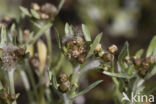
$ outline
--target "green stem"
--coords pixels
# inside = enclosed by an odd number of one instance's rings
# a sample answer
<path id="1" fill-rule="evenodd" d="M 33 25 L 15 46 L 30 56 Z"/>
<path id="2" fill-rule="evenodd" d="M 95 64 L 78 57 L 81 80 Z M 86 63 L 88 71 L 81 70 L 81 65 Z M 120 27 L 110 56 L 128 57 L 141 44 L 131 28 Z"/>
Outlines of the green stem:
<path id="1" fill-rule="evenodd" d="M 14 69 L 10 70 L 12 71 L 8 71 L 9 82 L 11 94 L 15 94 L 14 79 Z M 16 100 L 11 104 L 17 104 Z"/>

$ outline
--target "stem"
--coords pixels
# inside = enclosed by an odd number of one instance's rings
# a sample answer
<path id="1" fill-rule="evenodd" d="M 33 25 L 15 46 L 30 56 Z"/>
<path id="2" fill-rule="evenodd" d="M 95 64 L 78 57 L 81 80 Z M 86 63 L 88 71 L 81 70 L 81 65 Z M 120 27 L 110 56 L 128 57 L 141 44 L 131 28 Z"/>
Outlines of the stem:
<path id="1" fill-rule="evenodd" d="M 14 79 L 14 69 L 10 70 L 12 71 L 8 71 L 9 82 L 11 94 L 15 94 Z M 16 100 L 11 104 L 17 104 Z"/>
<path id="2" fill-rule="evenodd" d="M 69 99 L 66 94 L 63 94 L 64 104 L 72 104 L 72 100 Z"/>

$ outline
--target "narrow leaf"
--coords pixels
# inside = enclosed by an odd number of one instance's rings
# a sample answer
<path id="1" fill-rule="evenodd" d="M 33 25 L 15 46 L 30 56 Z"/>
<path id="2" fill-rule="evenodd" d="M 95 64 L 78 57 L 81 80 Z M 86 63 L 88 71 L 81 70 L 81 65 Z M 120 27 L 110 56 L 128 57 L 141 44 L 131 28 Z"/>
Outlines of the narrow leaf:
<path id="1" fill-rule="evenodd" d="M 133 77 L 125 73 L 113 73 L 105 71 L 102 72 L 102 73 L 109 76 L 121 78 L 128 78 L 129 79 Z"/>
<path id="2" fill-rule="evenodd" d="M 82 24 L 82 30 L 86 41 L 91 41 L 91 37 L 90 32 L 87 27 L 86 25 Z"/>
<path id="3" fill-rule="evenodd" d="M 65 36 L 70 36 L 74 35 L 74 33 L 72 27 L 73 26 L 70 26 L 67 22 L 65 25 Z"/>
<path id="4" fill-rule="evenodd" d="M 143 54 L 144 50 L 142 49 L 140 49 L 140 50 L 136 52 L 135 56 L 138 58 L 140 58 Z"/>
<path id="5" fill-rule="evenodd" d="M 99 34 L 98 34 L 92 44 L 87 56 L 87 58 L 91 56 L 94 52 L 95 49 L 97 45 L 97 43 L 98 45 L 102 37 L 102 33 L 101 33 Z"/>
<path id="6" fill-rule="evenodd" d="M 128 42 L 125 42 L 125 43 L 120 53 L 118 58 L 119 62 L 119 66 L 120 65 L 122 69 L 126 69 L 124 67 L 123 60 L 125 56 L 129 56 L 129 46 Z"/>
<path id="7" fill-rule="evenodd" d="M 77 97 L 85 94 L 95 87 L 103 81 L 101 80 L 99 80 L 97 81 L 92 84 L 87 87 L 89 88 L 87 88 L 82 91 L 78 93 L 74 96 L 71 98 L 74 99 Z"/>
<path id="8" fill-rule="evenodd" d="M 7 36 L 6 32 L 6 28 L 3 26 L 2 25 L 1 32 L 1 44 L 2 48 L 6 43 L 7 41 L 7 37 L 6 34 Z"/>
<path id="9" fill-rule="evenodd" d="M 45 32 L 53 25 L 51 23 L 47 23 L 49 24 L 44 25 L 38 32 L 35 36 L 36 37 L 32 38 L 32 41 L 31 39 L 30 44 L 34 44 Z"/>
<path id="10" fill-rule="evenodd" d="M 146 57 L 149 57 L 151 54 L 152 56 L 152 54 L 156 49 L 156 36 L 154 36 L 150 43 L 146 53 Z"/>
<path id="11" fill-rule="evenodd" d="M 56 28 L 55 29 L 56 38 L 58 45 L 59 49 L 61 49 L 61 47 L 60 36 Z"/>
<path id="12" fill-rule="evenodd" d="M 40 16 L 35 10 L 31 9 L 31 13 L 34 18 L 39 19 L 40 19 Z"/>
<path id="13" fill-rule="evenodd" d="M 30 14 L 28 9 L 24 7 L 20 6 L 20 9 L 24 15 L 31 16 L 31 14 Z"/>

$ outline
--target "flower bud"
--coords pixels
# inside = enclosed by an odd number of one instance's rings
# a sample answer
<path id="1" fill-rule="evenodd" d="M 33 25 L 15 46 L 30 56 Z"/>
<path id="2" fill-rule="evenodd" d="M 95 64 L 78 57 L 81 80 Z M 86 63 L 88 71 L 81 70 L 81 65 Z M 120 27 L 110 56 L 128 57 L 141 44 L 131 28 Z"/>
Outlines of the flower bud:
<path id="1" fill-rule="evenodd" d="M 110 45 L 112 46 L 108 47 L 108 51 L 113 54 L 118 50 L 118 49 L 116 45 Z"/>
<path id="2" fill-rule="evenodd" d="M 136 57 L 135 55 L 133 58 L 133 62 L 136 69 L 137 69 L 141 68 L 142 60 L 141 59 Z"/>
<path id="3" fill-rule="evenodd" d="M 59 82 L 62 83 L 67 82 L 68 81 L 68 77 L 66 73 L 62 72 L 61 74 L 60 72 L 59 78 Z"/>
<path id="4" fill-rule="evenodd" d="M 103 45 L 99 44 L 95 47 L 95 52 L 101 52 L 102 50 L 102 46 Z"/>
<path id="5" fill-rule="evenodd" d="M 69 88 L 66 84 L 62 83 L 61 83 L 58 88 L 60 92 L 65 93 L 69 90 Z"/>
<path id="6" fill-rule="evenodd" d="M 34 11 L 39 11 L 40 10 L 40 6 L 36 3 L 32 3 L 31 7 L 32 5 L 32 9 L 36 10 Z"/>
<path id="7" fill-rule="evenodd" d="M 47 3 L 45 4 L 41 7 L 41 12 L 42 12 L 51 16 L 55 16 L 57 11 L 57 9 L 54 5 Z"/>
<path id="8" fill-rule="evenodd" d="M 148 71 L 146 69 L 143 69 L 139 70 L 138 74 L 139 76 L 144 78 L 146 75 Z"/>
<path id="9" fill-rule="evenodd" d="M 114 60 L 114 55 L 110 53 L 104 53 L 103 58 L 104 62 L 109 62 L 113 60 Z"/>
<path id="10" fill-rule="evenodd" d="M 32 56 L 29 60 L 30 66 L 35 69 L 39 69 L 40 63 L 38 56 Z"/>
<path id="11" fill-rule="evenodd" d="M 84 54 L 83 54 L 78 57 L 78 61 L 81 65 L 82 64 L 84 63 L 86 58 Z"/>

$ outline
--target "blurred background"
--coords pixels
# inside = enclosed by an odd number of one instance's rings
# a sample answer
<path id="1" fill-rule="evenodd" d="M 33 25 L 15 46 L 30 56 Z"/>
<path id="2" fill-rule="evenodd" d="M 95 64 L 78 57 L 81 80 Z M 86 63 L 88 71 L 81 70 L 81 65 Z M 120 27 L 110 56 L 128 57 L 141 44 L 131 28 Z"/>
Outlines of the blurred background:
<path id="1" fill-rule="evenodd" d="M 103 32 L 103 37 L 101 41 L 104 47 L 106 47 L 112 44 L 116 44 L 119 48 L 120 51 L 125 41 L 128 41 L 130 45 L 130 54 L 133 55 L 137 50 L 142 48 L 147 49 L 148 44 L 152 38 L 156 33 L 156 0 L 66 0 L 64 5 L 56 19 L 54 24 L 58 29 L 59 32 L 62 36 L 64 33 L 64 24 L 67 22 L 77 27 L 81 26 L 82 23 L 86 24 L 91 32 L 93 39 L 97 33 Z M 84 101 L 87 104 L 113 104 L 112 95 L 111 90 L 112 82 L 110 77 L 103 75 L 96 71 L 89 71 L 83 79 L 80 83 L 81 83 L 81 88 L 85 88 L 87 86 L 91 83 L 99 79 L 103 79 L 105 81 L 94 89 L 85 95 L 77 98 L 79 102 L 74 102 L 77 104 L 83 104 Z M 0 0 L 0 17 L 7 15 L 15 18 L 19 18 L 19 4 L 30 9 L 31 3 L 36 2 L 41 5 L 47 3 L 47 2 L 53 4 L 57 6 L 60 0 Z M 18 99 L 19 104 L 25 104 L 27 98 L 22 93 L 24 93 L 24 90 L 20 84 L 17 84 L 17 92 L 21 92 L 21 97 Z M 54 52 L 53 53 L 57 58 L 56 50 L 58 50 L 56 41 L 55 36 L 52 31 L 53 48 Z M 70 70 L 70 63 L 66 69 L 61 68 L 63 70 Z M 29 23 L 24 25 L 29 26 Z M 65 62 L 61 64 L 66 64 Z"/>

